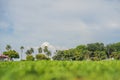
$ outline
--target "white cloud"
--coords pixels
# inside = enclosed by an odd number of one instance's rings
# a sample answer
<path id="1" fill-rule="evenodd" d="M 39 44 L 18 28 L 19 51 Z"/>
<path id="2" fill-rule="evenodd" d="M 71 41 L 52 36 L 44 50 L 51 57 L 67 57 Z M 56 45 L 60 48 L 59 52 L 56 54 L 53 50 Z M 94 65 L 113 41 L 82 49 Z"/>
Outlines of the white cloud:
<path id="1" fill-rule="evenodd" d="M 45 41 L 52 43 L 57 46 L 58 45 L 68 47 L 72 47 L 79 44 L 100 41 L 106 42 L 109 40 L 113 38 L 117 38 L 114 35 L 118 34 L 119 33 L 115 33 L 116 30 L 120 32 L 120 23 L 119 25 L 120 19 L 120 2 L 116 0 L 112 1 L 106 0 L 33 0 L 10 0 L 6 6 L 8 6 L 8 10 L 7 11 L 9 15 L 9 17 L 13 25 L 14 33 L 14 37 L 13 35 L 9 37 L 10 41 L 16 43 L 17 45 L 21 45 L 23 44 L 29 46 L 36 46 L 36 45 L 41 43 L 41 44 Z M 8 38 L 4 36 L 2 41 L 7 40 Z M 115 34 L 112 36 L 109 35 Z M 116 41 L 117 40 L 112 40 L 112 41 Z M 118 37 L 117 41 L 119 41 Z M 112 33 L 113 31 L 114 30 L 114 33 Z"/>
<path id="2" fill-rule="evenodd" d="M 120 23 L 118 22 L 111 21 L 107 23 L 106 26 L 111 29 L 120 29 Z"/>

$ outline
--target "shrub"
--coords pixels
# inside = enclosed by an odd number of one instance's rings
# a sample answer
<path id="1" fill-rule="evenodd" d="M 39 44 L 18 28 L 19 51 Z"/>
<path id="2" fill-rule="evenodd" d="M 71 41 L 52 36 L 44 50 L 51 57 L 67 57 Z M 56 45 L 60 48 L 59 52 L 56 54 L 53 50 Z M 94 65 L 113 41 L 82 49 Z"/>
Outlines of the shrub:
<path id="1" fill-rule="evenodd" d="M 36 55 L 36 59 L 39 60 L 49 60 L 49 58 L 47 58 L 47 56 L 43 54 L 40 54 L 40 53 Z"/>
<path id="2" fill-rule="evenodd" d="M 8 50 L 10 51 L 3 52 L 3 54 L 9 56 L 11 58 L 19 58 L 19 56 L 18 52 L 17 52 L 14 50 Z"/>
<path id="3" fill-rule="evenodd" d="M 26 58 L 26 60 L 30 61 L 34 61 L 35 57 L 34 59 L 33 55 L 27 55 Z"/>

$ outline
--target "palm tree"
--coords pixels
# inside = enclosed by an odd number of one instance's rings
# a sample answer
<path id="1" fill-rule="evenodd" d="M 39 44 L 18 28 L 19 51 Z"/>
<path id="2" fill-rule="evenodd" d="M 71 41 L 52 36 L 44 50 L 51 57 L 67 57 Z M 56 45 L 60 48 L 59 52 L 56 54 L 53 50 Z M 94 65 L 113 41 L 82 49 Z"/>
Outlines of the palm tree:
<path id="1" fill-rule="evenodd" d="M 26 55 L 30 55 L 35 52 L 34 51 L 34 50 L 35 49 L 31 48 L 30 49 L 26 51 Z"/>
<path id="2" fill-rule="evenodd" d="M 25 53 L 27 54 L 25 55 L 31 55 L 31 51 L 29 50 L 28 49 Z"/>
<path id="3" fill-rule="evenodd" d="M 38 49 L 38 53 L 42 53 L 42 48 L 40 46 Z"/>
<path id="4" fill-rule="evenodd" d="M 11 50 L 11 46 L 10 45 L 6 45 L 6 50 L 8 50 L 6 51 Z"/>
<path id="5" fill-rule="evenodd" d="M 44 49 L 44 53 L 47 53 L 48 51 L 48 46 L 45 46 Z"/>
<path id="6" fill-rule="evenodd" d="M 33 53 L 34 53 L 34 49 L 32 48 L 30 48 L 30 52 Z"/>
<path id="7" fill-rule="evenodd" d="M 48 50 L 48 46 L 45 46 L 44 48 L 44 52 L 49 58 L 51 56 L 51 52 Z"/>
<path id="8" fill-rule="evenodd" d="M 22 56 L 24 47 L 22 46 L 20 47 L 21 51 L 21 59 L 22 61 Z"/>
<path id="9" fill-rule="evenodd" d="M 51 56 L 51 52 L 49 51 L 45 53 L 47 54 L 46 55 L 49 57 Z"/>

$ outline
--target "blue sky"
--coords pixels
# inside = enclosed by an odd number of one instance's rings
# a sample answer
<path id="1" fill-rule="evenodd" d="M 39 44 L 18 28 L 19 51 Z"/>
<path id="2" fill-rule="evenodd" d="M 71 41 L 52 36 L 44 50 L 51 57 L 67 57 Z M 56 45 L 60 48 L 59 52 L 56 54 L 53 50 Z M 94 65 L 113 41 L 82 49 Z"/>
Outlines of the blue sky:
<path id="1" fill-rule="evenodd" d="M 44 42 L 48 42 L 56 46 L 65 47 L 69 48 L 74 47 L 80 44 L 85 44 L 95 42 L 103 42 L 107 44 L 108 43 L 119 42 L 120 40 L 120 1 L 118 0 L 0 0 L 0 48 L 2 49 L 7 45 L 5 44 L 10 44 L 15 48 L 19 49 L 20 45 L 27 46 L 38 46 L 42 44 Z"/>

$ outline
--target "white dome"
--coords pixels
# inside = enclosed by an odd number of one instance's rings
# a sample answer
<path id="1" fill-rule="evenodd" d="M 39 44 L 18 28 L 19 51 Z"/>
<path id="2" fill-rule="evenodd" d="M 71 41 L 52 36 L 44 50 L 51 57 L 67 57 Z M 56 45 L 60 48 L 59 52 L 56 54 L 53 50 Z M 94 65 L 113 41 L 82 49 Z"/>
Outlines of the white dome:
<path id="1" fill-rule="evenodd" d="M 42 47 L 43 47 L 51 45 L 47 42 L 44 42 L 41 46 Z"/>

